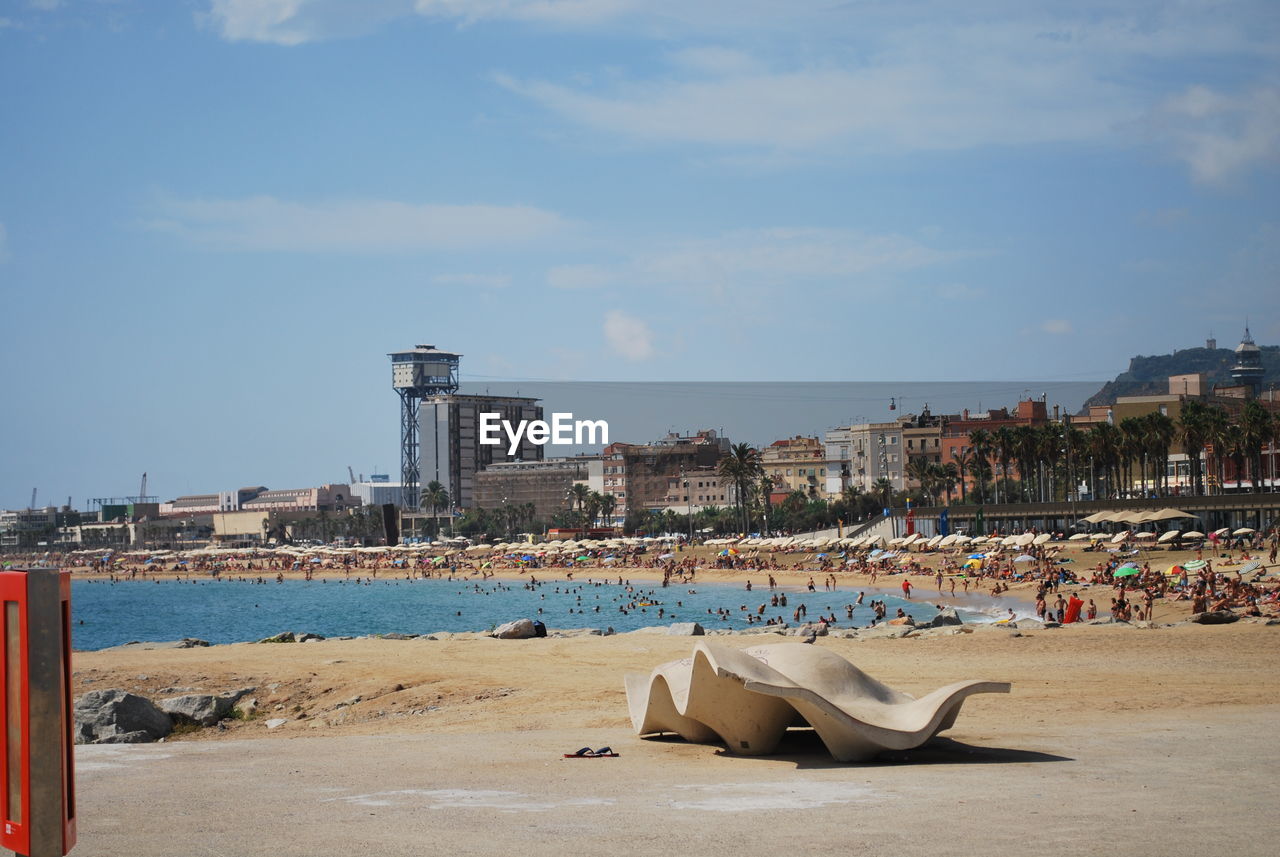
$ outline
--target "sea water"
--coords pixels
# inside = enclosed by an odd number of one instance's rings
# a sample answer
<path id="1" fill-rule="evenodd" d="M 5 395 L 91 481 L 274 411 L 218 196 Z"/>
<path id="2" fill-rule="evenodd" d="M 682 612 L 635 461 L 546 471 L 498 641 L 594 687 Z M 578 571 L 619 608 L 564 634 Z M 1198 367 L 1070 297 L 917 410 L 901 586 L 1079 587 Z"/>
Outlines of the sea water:
<path id="1" fill-rule="evenodd" d="M 868 602 L 883 599 L 892 618 L 899 607 L 918 621 L 928 620 L 938 612 L 926 593 L 910 601 L 877 590 L 845 586 L 833 591 L 778 588 L 787 595 L 787 607 L 770 607 L 771 591 L 760 586 L 749 592 L 740 584 L 676 584 L 663 588 L 652 581 L 639 581 L 633 586 L 600 580 L 548 581 L 532 585 L 519 580 L 380 579 L 337 579 L 256 583 L 251 580 L 203 578 L 119 581 L 76 580 L 72 592 L 73 648 L 90 651 L 133 641 L 155 642 L 195 637 L 215 644 L 258 640 L 285 631 L 310 632 L 330 637 L 401 633 L 484 631 L 520 617 L 543 621 L 549 629 L 610 628 L 620 632 L 679 622 L 698 622 L 707 628 L 746 629 L 748 613 L 763 619 L 779 617 L 794 627 L 794 610 L 803 603 L 808 621 L 835 614 L 838 628 L 865 627 L 875 618 Z M 849 620 L 845 607 L 855 602 L 859 591 L 867 592 L 864 602 Z"/>

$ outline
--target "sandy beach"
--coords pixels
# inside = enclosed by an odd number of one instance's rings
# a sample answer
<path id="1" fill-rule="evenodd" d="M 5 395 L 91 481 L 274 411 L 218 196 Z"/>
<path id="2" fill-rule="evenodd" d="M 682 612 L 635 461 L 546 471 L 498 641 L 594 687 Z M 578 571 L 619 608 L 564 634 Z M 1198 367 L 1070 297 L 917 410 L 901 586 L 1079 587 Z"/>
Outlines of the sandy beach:
<path id="1" fill-rule="evenodd" d="M 833 763 L 810 733 L 796 733 L 773 757 L 728 757 L 720 747 L 635 737 L 628 720 L 621 675 L 689 654 L 692 639 L 655 632 L 504 641 L 469 635 L 403 640 L 366 639 L 278 645 L 244 644 L 191 649 L 78 653 L 75 660 L 76 692 L 116 686 L 150 695 L 255 687 L 259 716 L 148 745 L 79 746 L 81 853 L 98 855 L 237 854 L 312 855 L 359 849 L 376 854 L 487 854 L 514 848 L 532 854 L 680 853 L 721 846 L 759 855 L 797 846 L 844 848 L 875 854 L 922 847 L 939 854 L 966 854 L 1010 847 L 1060 855 L 1117 849 L 1136 854 L 1272 853 L 1274 769 L 1280 758 L 1269 733 L 1280 724 L 1280 678 L 1273 667 L 1280 628 L 1246 620 L 1229 626 L 1095 626 L 1023 631 L 989 628 L 938 636 L 875 640 L 818 639 L 886 683 L 918 695 L 962 677 L 1012 681 L 1009 695 L 969 699 L 954 728 L 927 747 L 852 766 Z M 617 759 L 564 760 L 562 753 L 608 745 L 621 753 Z M 783 638 L 736 635 L 716 638 L 740 647 Z M 268 730 L 267 718 L 285 718 L 287 724 Z"/>
<path id="2" fill-rule="evenodd" d="M 1280 725 L 1280 628 L 1273 619 L 1245 619 L 1230 625 L 1188 624 L 1189 603 L 1158 600 L 1153 621 L 1049 628 L 972 625 L 918 632 L 903 639 L 819 637 L 815 644 L 839 653 L 873 676 L 917 697 L 961 678 L 1009 681 L 1012 694 L 969 698 L 954 727 L 923 749 L 885 754 L 870 764 L 837 764 L 809 731 L 793 732 L 769 758 L 734 758 L 718 746 L 636 737 L 629 722 L 622 677 L 689 654 L 694 640 L 655 628 L 609 636 L 574 630 L 530 640 L 496 640 L 479 633 L 183 648 L 133 646 L 75 654 L 74 693 L 118 687 L 150 697 L 246 690 L 258 707 L 252 716 L 174 735 L 161 744 L 78 746 L 81 853 L 100 855 L 234 854 L 311 855 L 359 849 L 378 854 L 488 853 L 515 848 L 530 854 L 664 854 L 725 847 L 756 855 L 802 846 L 886 853 L 912 848 L 957 855 L 1017 847 L 1055 855 L 1120 850 L 1133 854 L 1270 853 L 1276 751 L 1269 732 Z M 777 583 L 816 603 L 845 603 L 856 591 L 898 593 L 901 578 L 837 572 L 839 590 L 827 593 L 817 566 L 771 571 Z M 696 580 L 733 585 L 758 600 L 767 575 L 752 570 L 703 568 Z M 971 597 L 938 595 L 932 575 L 911 575 L 917 598 L 934 603 L 992 602 L 990 581 L 977 581 Z M 662 580 L 660 568 L 576 569 L 574 580 L 620 576 L 641 586 Z M 995 601 L 1027 614 L 1037 583 L 1016 583 Z M 564 569 L 491 569 L 497 578 L 564 580 Z M 739 647 L 797 639 L 769 633 L 738 633 L 714 638 Z M 615 748 L 618 758 L 565 760 L 562 755 L 585 746 Z M 1105 615 L 1111 587 L 1097 585 L 1079 590 Z M 1069 551 L 1077 575 L 1110 555 Z M 1154 569 L 1195 557 L 1190 552 L 1146 557 Z M 371 573 L 372 569 L 318 569 L 313 573 L 334 577 Z M 405 570 L 381 568 L 379 579 Z"/>

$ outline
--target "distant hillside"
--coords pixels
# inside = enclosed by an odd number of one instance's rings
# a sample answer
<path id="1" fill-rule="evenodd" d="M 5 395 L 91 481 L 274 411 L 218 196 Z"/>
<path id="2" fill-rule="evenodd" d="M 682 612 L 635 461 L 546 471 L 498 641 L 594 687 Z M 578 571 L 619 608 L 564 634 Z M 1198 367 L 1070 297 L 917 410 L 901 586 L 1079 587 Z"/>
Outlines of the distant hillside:
<path id="1" fill-rule="evenodd" d="M 1233 384 L 1229 369 L 1236 363 L 1234 349 L 1191 348 L 1168 355 L 1132 357 L 1128 370 L 1107 383 L 1085 402 L 1085 411 L 1089 406 L 1113 404 L 1118 397 L 1169 393 L 1167 378 L 1172 375 L 1202 373 L 1207 376 L 1208 386 Z M 1280 386 L 1280 346 L 1260 346 L 1263 366 L 1266 370 L 1263 381 L 1264 389 L 1274 383 Z"/>

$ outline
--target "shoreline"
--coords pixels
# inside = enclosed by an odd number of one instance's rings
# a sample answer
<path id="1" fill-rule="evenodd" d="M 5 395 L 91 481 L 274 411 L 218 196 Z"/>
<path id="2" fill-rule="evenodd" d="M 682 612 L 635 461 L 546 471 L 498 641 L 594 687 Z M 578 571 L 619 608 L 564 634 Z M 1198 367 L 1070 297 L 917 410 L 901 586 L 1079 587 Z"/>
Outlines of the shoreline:
<path id="1" fill-rule="evenodd" d="M 527 602 L 508 606 L 499 601 L 486 606 L 488 614 L 478 619 L 466 596 L 473 587 L 529 582 L 528 575 L 498 573 L 482 581 L 478 575 L 423 579 L 400 575 L 365 579 L 366 583 L 409 586 L 427 582 L 460 586 L 458 605 L 472 623 L 429 627 L 392 616 L 387 624 L 371 622 L 364 627 L 335 632 L 332 623 L 290 619 L 287 612 L 274 628 L 255 627 L 244 637 L 229 639 L 206 626 L 192 630 L 178 626 L 161 637 L 153 627 L 147 636 L 127 638 L 107 645 L 87 646 L 76 651 L 100 651 L 141 644 L 162 646 L 207 636 L 216 645 L 256 642 L 283 633 L 318 635 L 335 639 L 464 634 L 487 635 L 500 625 L 522 619 L 544 622 L 549 635 L 632 633 L 649 628 L 664 631 L 673 624 L 697 623 L 709 634 L 796 633 L 798 628 L 818 626 L 820 615 L 832 615 L 837 621 L 827 624 L 832 634 L 885 627 L 898 606 L 915 613 L 915 624 L 925 627 L 940 610 L 956 609 L 967 626 L 1007 621 L 1006 611 L 1023 620 L 1034 615 L 1034 603 L 1021 591 L 994 596 L 980 591 L 954 594 L 914 591 L 913 599 L 903 599 L 899 586 L 863 585 L 840 579 L 836 588 L 807 589 L 807 575 L 782 575 L 775 589 L 755 588 L 749 591 L 725 574 L 688 584 L 674 583 L 666 590 L 659 588 L 662 578 L 650 569 L 619 569 L 620 577 L 535 575 L 538 589 L 603 587 L 618 592 L 620 579 L 634 598 L 677 599 L 696 589 L 705 600 L 695 609 L 722 608 L 731 621 L 723 622 L 719 612 L 694 612 L 670 607 L 672 617 L 649 616 L 647 625 L 634 624 L 639 615 L 578 611 L 581 615 L 568 622 L 546 602 L 550 616 L 530 610 Z M 222 584 L 272 588 L 281 585 L 269 577 L 236 572 L 215 579 L 196 574 L 151 574 L 111 579 L 101 574 L 74 574 L 76 585 L 111 586 L 118 583 L 145 586 L 165 583 L 216 586 Z M 791 605 L 772 607 L 772 612 L 790 613 L 791 608 L 809 606 L 803 618 L 777 616 L 773 625 L 763 621 L 742 625 L 742 615 L 756 615 L 755 599 L 763 610 L 774 593 L 788 596 Z M 316 576 L 315 581 L 355 584 L 361 570 L 352 569 L 349 582 L 342 571 Z M 868 606 L 878 599 L 888 599 L 888 615 L 878 622 L 870 620 Z M 863 595 L 858 617 L 846 616 L 846 607 Z M 294 586 L 307 583 L 298 575 L 284 578 Z"/>

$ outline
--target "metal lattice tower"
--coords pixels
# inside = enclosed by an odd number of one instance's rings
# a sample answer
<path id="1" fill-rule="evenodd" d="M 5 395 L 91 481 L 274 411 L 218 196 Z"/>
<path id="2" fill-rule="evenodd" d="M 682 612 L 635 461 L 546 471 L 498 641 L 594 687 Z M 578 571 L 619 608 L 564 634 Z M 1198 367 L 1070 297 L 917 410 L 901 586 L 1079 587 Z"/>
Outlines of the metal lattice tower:
<path id="1" fill-rule="evenodd" d="M 390 353 L 393 385 L 401 400 L 400 436 L 401 440 L 401 503 L 404 508 L 417 509 L 419 504 L 420 465 L 419 460 L 419 413 L 421 401 L 427 397 L 455 393 L 459 388 L 458 368 L 461 355 L 439 350 L 431 345 L 417 345 L 413 350 Z"/>

